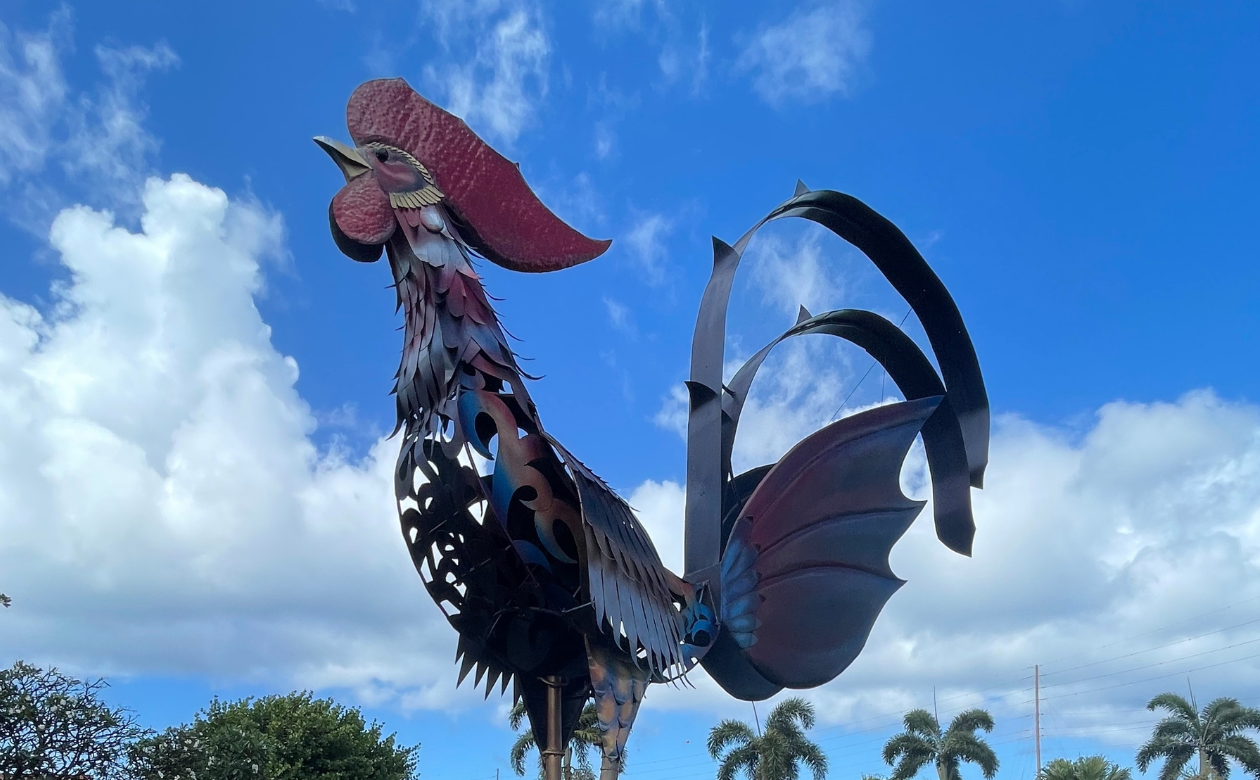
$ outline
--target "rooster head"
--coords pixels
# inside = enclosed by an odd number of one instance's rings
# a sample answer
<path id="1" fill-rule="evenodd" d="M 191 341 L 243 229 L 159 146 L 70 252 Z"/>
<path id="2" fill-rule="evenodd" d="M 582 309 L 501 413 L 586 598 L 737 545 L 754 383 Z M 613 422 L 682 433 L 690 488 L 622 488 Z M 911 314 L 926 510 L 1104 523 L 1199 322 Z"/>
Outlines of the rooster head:
<path id="1" fill-rule="evenodd" d="M 347 123 L 354 147 L 323 137 L 314 138 L 341 169 L 347 182 L 330 204 L 330 225 L 336 243 L 345 255 L 362 262 L 375 262 L 398 228 L 400 220 L 442 223 L 440 208 L 462 240 L 487 259 L 515 271 L 538 272 L 557 270 L 591 260 L 604 252 L 611 242 L 589 239 L 569 226 L 547 208 L 528 187 L 517 166 L 486 144 L 461 120 L 420 96 L 402 78 L 367 81 L 353 92 L 347 108 Z"/>

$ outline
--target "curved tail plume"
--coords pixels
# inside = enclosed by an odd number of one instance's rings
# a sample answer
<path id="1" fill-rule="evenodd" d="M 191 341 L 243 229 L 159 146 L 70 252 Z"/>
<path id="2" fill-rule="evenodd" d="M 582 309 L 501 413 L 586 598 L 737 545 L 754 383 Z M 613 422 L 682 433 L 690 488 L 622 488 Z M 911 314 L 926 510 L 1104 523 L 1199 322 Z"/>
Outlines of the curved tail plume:
<path id="1" fill-rule="evenodd" d="M 796 194 L 760 221 L 732 246 L 714 238 L 714 269 L 702 300 L 693 341 L 689 399 L 685 564 L 687 581 L 708 584 L 719 607 L 720 633 L 702 663 L 728 692 L 745 699 L 764 699 L 783 687 L 808 688 L 835 678 L 858 655 L 884 603 L 901 584 L 888 567 L 888 553 L 923 507 L 901 494 L 898 477 L 909 445 L 921 433 L 931 476 L 937 537 L 952 550 L 969 556 L 975 531 L 969 489 L 982 486 L 988 455 L 989 423 L 988 401 L 975 351 L 955 303 L 939 278 L 900 230 L 857 199 L 834 191 L 811 191 L 798 183 Z M 862 250 L 910 305 L 922 324 L 941 372 L 899 327 L 867 310 L 838 310 L 812 316 L 803 308 L 798 323 L 751 357 L 726 385 L 722 382 L 727 308 L 736 270 L 753 235 L 765 223 L 785 217 L 800 217 L 816 222 Z M 754 378 L 771 350 L 787 338 L 811 334 L 832 335 L 856 344 L 883 366 L 907 400 L 833 422 L 796 446 L 776 464 L 733 475 L 731 456 L 740 417 Z"/>

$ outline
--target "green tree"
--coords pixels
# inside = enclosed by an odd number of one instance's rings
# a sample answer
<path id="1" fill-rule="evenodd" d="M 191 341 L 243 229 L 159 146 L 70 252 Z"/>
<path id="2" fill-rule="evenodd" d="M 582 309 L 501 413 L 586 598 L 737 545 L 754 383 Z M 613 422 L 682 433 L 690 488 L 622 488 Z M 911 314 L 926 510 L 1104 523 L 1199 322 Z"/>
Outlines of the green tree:
<path id="1" fill-rule="evenodd" d="M 128 746 L 146 733 L 127 710 L 110 707 L 100 699 L 100 692 L 107 686 L 103 680 L 81 680 L 61 674 L 54 668 L 45 670 L 18 661 L 13 667 L 0 672 L 0 778 L 30 778 L 89 776 L 104 780 L 123 776 Z"/>
<path id="2" fill-rule="evenodd" d="M 566 780 L 595 780 L 596 776 L 589 755 L 593 748 L 595 754 L 602 757 L 602 743 L 603 733 L 598 724 L 598 715 L 594 704 L 588 702 L 581 713 L 573 734 L 567 746 L 562 762 L 562 777 Z M 510 752 L 510 762 L 513 770 L 519 777 L 526 774 L 526 760 L 530 751 L 538 748 L 527 719 L 527 712 L 523 700 L 518 700 L 509 714 L 509 725 L 518 734 Z M 620 770 L 625 771 L 625 753 L 623 752 Z M 542 757 L 539 753 L 539 776 L 542 777 Z"/>
<path id="3" fill-rule="evenodd" d="M 1104 756 L 1096 755 L 1071 760 L 1060 758 L 1050 761 L 1042 770 L 1039 780 L 1132 780 L 1132 771 L 1109 761 Z"/>
<path id="4" fill-rule="evenodd" d="M 1203 780 L 1224 780 L 1229 777 L 1231 759 L 1241 765 L 1249 774 L 1260 778 L 1260 749 L 1255 741 L 1242 732 L 1260 728 L 1260 710 L 1242 706 L 1236 699 L 1225 697 L 1215 699 L 1197 712 L 1195 704 L 1174 693 L 1162 693 L 1148 703 L 1148 710 L 1164 710 L 1170 714 L 1157 723 L 1150 738 L 1137 752 L 1135 764 L 1143 773 L 1157 759 L 1165 760 L 1158 780 L 1173 780 L 1185 774 L 1186 765 L 1197 757 L 1197 771 L 1192 775 Z"/>
<path id="5" fill-rule="evenodd" d="M 367 724 L 358 709 L 343 707 L 328 699 L 315 699 L 308 692 L 225 703 L 217 699 L 196 715 L 192 724 L 172 728 L 138 742 L 131 751 L 132 775 L 136 780 L 359 780 L 415 780 L 418 747 L 399 747 L 393 735 L 384 738 L 379 723 Z"/>
<path id="6" fill-rule="evenodd" d="M 889 780 L 908 780 L 916 775 L 925 765 L 934 764 L 939 780 L 960 780 L 959 767 L 962 761 L 978 765 L 985 780 L 992 780 L 999 767 L 999 761 L 992 749 L 975 731 L 991 732 L 994 726 L 992 716 L 984 709 L 972 709 L 959 713 L 944 732 L 934 714 L 922 709 L 914 709 L 903 717 L 904 732 L 894 736 L 885 745 L 882 756 L 884 761 L 894 768 Z"/>
<path id="7" fill-rule="evenodd" d="M 812 705 L 800 698 L 790 698 L 777 705 L 766 720 L 764 732 L 757 734 L 744 722 L 730 719 L 723 720 L 711 730 L 707 745 L 711 757 L 720 763 L 716 780 L 734 780 L 741 771 L 748 780 L 798 780 L 802 764 L 809 768 L 815 780 L 823 780 L 827 772 L 827 759 L 818 745 L 806 737 L 804 731 L 814 727 L 815 715 Z"/>

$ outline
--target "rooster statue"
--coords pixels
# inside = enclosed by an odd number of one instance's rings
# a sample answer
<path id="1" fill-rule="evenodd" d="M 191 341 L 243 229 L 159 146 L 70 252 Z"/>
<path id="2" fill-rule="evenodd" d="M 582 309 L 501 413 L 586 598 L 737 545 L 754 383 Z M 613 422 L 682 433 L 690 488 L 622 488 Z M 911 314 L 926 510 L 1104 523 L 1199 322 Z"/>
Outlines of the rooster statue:
<path id="1" fill-rule="evenodd" d="M 472 262 L 476 256 L 520 272 L 558 271 L 599 257 L 611 243 L 583 237 L 548 210 L 530 190 L 516 166 L 484 143 L 461 121 L 395 79 L 365 82 L 350 97 L 346 116 L 353 147 L 322 136 L 314 139 L 337 163 L 347 182 L 330 203 L 330 226 L 338 249 L 360 263 L 388 257 L 404 322 L 404 345 L 394 390 L 401 443 L 394 479 L 402 534 L 424 586 L 458 633 L 459 682 L 472 671 L 488 695 L 497 684 L 524 700 L 548 778 L 559 778 L 561 755 L 583 707 L 593 696 L 604 735 L 601 778 L 616 778 L 628 735 L 648 684 L 683 680 L 696 663 L 737 699 L 760 701 L 785 688 L 809 688 L 831 681 L 858 656 L 885 601 L 903 584 L 888 567 L 889 552 L 924 506 L 903 496 L 898 479 L 908 449 L 920 433 L 931 474 L 936 533 L 948 547 L 969 556 L 974 529 L 969 488 L 981 486 L 989 439 L 988 404 L 975 352 L 953 300 L 899 229 L 850 196 L 803 187 L 732 246 L 714 239 L 714 269 L 703 298 L 693 342 L 687 451 L 684 574 L 669 572 L 628 504 L 547 432 Z M 788 216 L 807 217 L 864 251 L 917 312 L 941 371 L 890 321 L 861 309 L 808 314 L 723 383 L 725 319 L 734 274 L 747 243 L 762 223 Z M 808 334 L 836 335 L 859 346 L 881 363 L 906 399 L 835 421 L 797 444 L 779 462 L 734 475 L 730 459 L 741 411 L 756 373 L 772 347 L 787 338 Z"/>

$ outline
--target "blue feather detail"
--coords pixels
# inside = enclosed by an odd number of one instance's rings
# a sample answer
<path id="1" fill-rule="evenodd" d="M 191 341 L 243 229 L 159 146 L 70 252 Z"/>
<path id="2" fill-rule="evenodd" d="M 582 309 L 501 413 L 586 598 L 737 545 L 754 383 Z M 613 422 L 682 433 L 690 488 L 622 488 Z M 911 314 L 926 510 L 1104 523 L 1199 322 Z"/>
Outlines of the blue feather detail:
<path id="1" fill-rule="evenodd" d="M 514 540 L 512 543 L 518 554 L 525 563 L 532 564 L 540 566 L 548 571 L 551 571 L 551 565 L 546 556 L 539 548 L 531 543 L 520 540 Z"/>
<path id="2" fill-rule="evenodd" d="M 721 561 L 722 601 L 720 608 L 722 626 L 729 632 L 736 643 L 743 648 L 751 647 L 757 640 L 754 633 L 762 624 L 753 612 L 763 600 L 756 590 L 759 578 L 754 566 L 757 560 L 757 551 L 749 542 L 751 523 L 746 519 L 741 519 L 733 528 Z"/>

